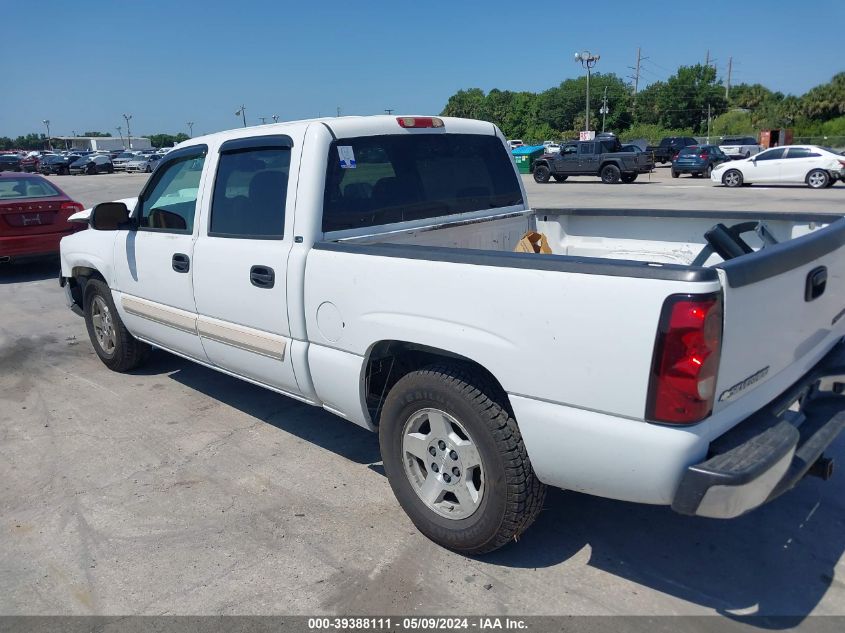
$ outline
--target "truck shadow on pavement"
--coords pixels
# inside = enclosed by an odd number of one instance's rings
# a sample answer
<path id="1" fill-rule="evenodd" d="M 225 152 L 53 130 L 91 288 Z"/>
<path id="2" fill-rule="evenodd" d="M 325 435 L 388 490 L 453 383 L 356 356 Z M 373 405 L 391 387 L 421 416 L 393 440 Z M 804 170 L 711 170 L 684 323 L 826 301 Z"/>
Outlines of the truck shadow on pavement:
<path id="1" fill-rule="evenodd" d="M 767 629 L 791 628 L 800 624 L 830 590 L 837 592 L 834 609 L 841 613 L 845 584 L 833 572 L 845 550 L 845 478 L 840 474 L 828 482 L 810 478 L 776 501 L 738 519 L 726 521 L 688 517 L 676 514 L 668 508 L 620 502 L 551 488 L 539 518 L 520 541 L 478 559 L 480 563 L 521 569 L 547 568 L 566 563 L 588 548 L 588 565 L 632 582 L 632 594 L 641 585 L 713 610 L 732 620 Z M 134 373 L 141 375 L 169 375 L 174 381 L 383 475 L 377 435 L 322 410 L 157 350 L 145 366 Z M 828 455 L 845 457 L 845 435 L 828 450 Z"/>
<path id="2" fill-rule="evenodd" d="M 367 430 L 316 407 L 304 403 L 162 351 L 156 350 L 145 365 L 132 373 L 140 375 L 154 375 L 169 374 L 170 378 L 183 385 L 287 432 L 356 463 L 368 465 L 381 461 L 377 436 Z"/>
<path id="3" fill-rule="evenodd" d="M 658 591 L 711 609 L 732 620 L 767 629 L 793 628 L 802 622 L 831 588 L 837 593 L 835 612 L 841 613 L 845 587 L 834 571 L 845 548 L 845 485 L 841 476 L 831 481 L 805 480 L 797 488 L 772 503 L 736 520 L 724 521 L 681 516 L 668 508 L 619 502 L 550 488 L 543 513 L 519 543 L 484 557 L 482 561 L 509 567 L 536 568 L 557 565 L 589 547 L 588 565 Z M 841 437 L 833 451 L 842 456 L 845 443 Z"/>

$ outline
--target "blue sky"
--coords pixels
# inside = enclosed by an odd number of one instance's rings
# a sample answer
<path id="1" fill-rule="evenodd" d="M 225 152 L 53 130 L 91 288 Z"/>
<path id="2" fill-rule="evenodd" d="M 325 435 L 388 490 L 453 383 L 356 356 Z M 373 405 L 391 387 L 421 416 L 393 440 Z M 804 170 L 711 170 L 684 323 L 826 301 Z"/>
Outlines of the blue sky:
<path id="1" fill-rule="evenodd" d="M 703 62 L 708 48 L 723 76 L 730 56 L 734 59 L 733 83 L 757 81 L 779 91 L 800 94 L 845 68 L 840 42 L 845 16 L 845 2 L 838 0 L 817 6 L 788 0 L 711 1 L 706 4 L 628 0 L 579 3 L 556 0 L 419 2 L 407 6 L 396 2 L 160 0 L 113 1 L 3 0 L 0 15 L 6 28 L 0 42 L 3 80 L 0 96 L 0 135 L 14 136 L 43 129 L 42 119 L 50 119 L 54 136 L 92 130 L 116 132 L 123 113 L 132 113 L 132 134 L 187 131 L 185 121 L 194 121 L 194 135 L 239 126 L 235 111 L 244 103 L 249 124 L 259 124 L 258 117 L 276 114 L 283 120 L 333 115 L 339 105 L 343 114 L 381 114 L 386 107 L 405 113 L 437 113 L 456 89 L 472 87 L 540 91 L 584 71 L 572 60 L 575 50 L 589 49 L 602 56 L 596 71 L 630 75 L 639 45 L 648 59 L 642 64 L 641 85 L 669 76 L 678 65 Z"/>

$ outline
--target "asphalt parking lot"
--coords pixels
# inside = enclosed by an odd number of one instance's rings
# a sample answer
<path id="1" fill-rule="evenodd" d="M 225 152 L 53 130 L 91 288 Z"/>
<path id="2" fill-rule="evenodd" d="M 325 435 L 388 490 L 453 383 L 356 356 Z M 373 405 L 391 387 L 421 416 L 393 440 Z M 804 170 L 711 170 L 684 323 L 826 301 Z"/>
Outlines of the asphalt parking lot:
<path id="1" fill-rule="evenodd" d="M 683 517 L 666 508 L 641 506 L 551 490 L 541 517 L 521 541 L 483 558 L 467 558 L 436 547 L 419 534 L 396 503 L 381 469 L 376 436 L 327 413 L 156 350 L 149 364 L 129 375 L 112 374 L 100 362 L 89 344 L 83 320 L 65 308 L 54 262 L 0 266 L 0 611 L 4 614 L 610 614 L 720 614 L 733 619 L 748 615 L 791 616 L 777 625 L 798 624 L 809 614 L 845 614 L 845 476 L 840 472 L 828 483 L 811 478 L 777 501 L 745 517 L 729 522 Z M 845 184 L 818 191 L 798 186 L 758 186 L 731 191 L 696 178 L 671 179 L 665 167 L 631 185 L 603 186 L 597 179 L 579 178 L 559 184 L 538 185 L 525 178 L 533 207 L 631 207 L 719 210 L 845 212 Z M 84 205 L 137 194 L 147 176 L 118 174 L 51 178 Z M 840 437 L 829 453 L 845 464 L 845 437 Z"/>

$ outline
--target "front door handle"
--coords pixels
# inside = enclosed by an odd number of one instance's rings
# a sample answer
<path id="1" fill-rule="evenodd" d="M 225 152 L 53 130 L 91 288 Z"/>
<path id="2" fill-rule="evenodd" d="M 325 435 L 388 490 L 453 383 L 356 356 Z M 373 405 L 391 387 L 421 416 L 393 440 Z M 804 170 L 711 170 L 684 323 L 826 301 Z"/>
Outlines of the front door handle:
<path id="1" fill-rule="evenodd" d="M 185 254 L 177 253 L 172 256 L 172 267 L 175 272 L 181 273 L 185 273 L 189 272 L 190 268 L 190 261 L 189 257 Z"/>
<path id="2" fill-rule="evenodd" d="M 273 269 L 267 266 L 256 265 L 251 267 L 250 272 L 250 280 L 252 285 L 259 288 L 268 289 L 274 287 L 275 279 L 275 274 Z"/>

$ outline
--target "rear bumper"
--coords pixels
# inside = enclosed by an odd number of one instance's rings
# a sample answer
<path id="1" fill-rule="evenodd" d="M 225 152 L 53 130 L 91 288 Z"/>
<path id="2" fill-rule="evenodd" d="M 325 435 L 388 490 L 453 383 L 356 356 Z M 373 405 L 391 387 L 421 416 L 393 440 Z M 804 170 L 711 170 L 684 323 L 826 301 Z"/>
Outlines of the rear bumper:
<path id="1" fill-rule="evenodd" d="M 694 164 L 680 165 L 676 163 L 672 167 L 673 170 L 678 173 L 696 173 L 700 174 L 707 170 L 708 165 L 706 163 L 702 164 Z"/>
<path id="2" fill-rule="evenodd" d="M 44 256 L 58 254 L 60 239 L 75 232 L 75 230 L 61 232 L 18 236 L 0 237 L 0 257 L 8 257 L 12 258 Z"/>
<path id="3" fill-rule="evenodd" d="M 820 390 L 845 382 L 845 343 L 840 342 L 821 362 L 770 405 L 753 415 L 711 444 L 708 459 L 688 467 L 681 480 L 671 507 L 682 514 L 719 518 L 732 518 L 745 513 L 775 498 L 794 487 L 822 457 L 824 451 L 845 427 L 845 396 L 839 394 L 841 386 L 832 391 Z"/>

